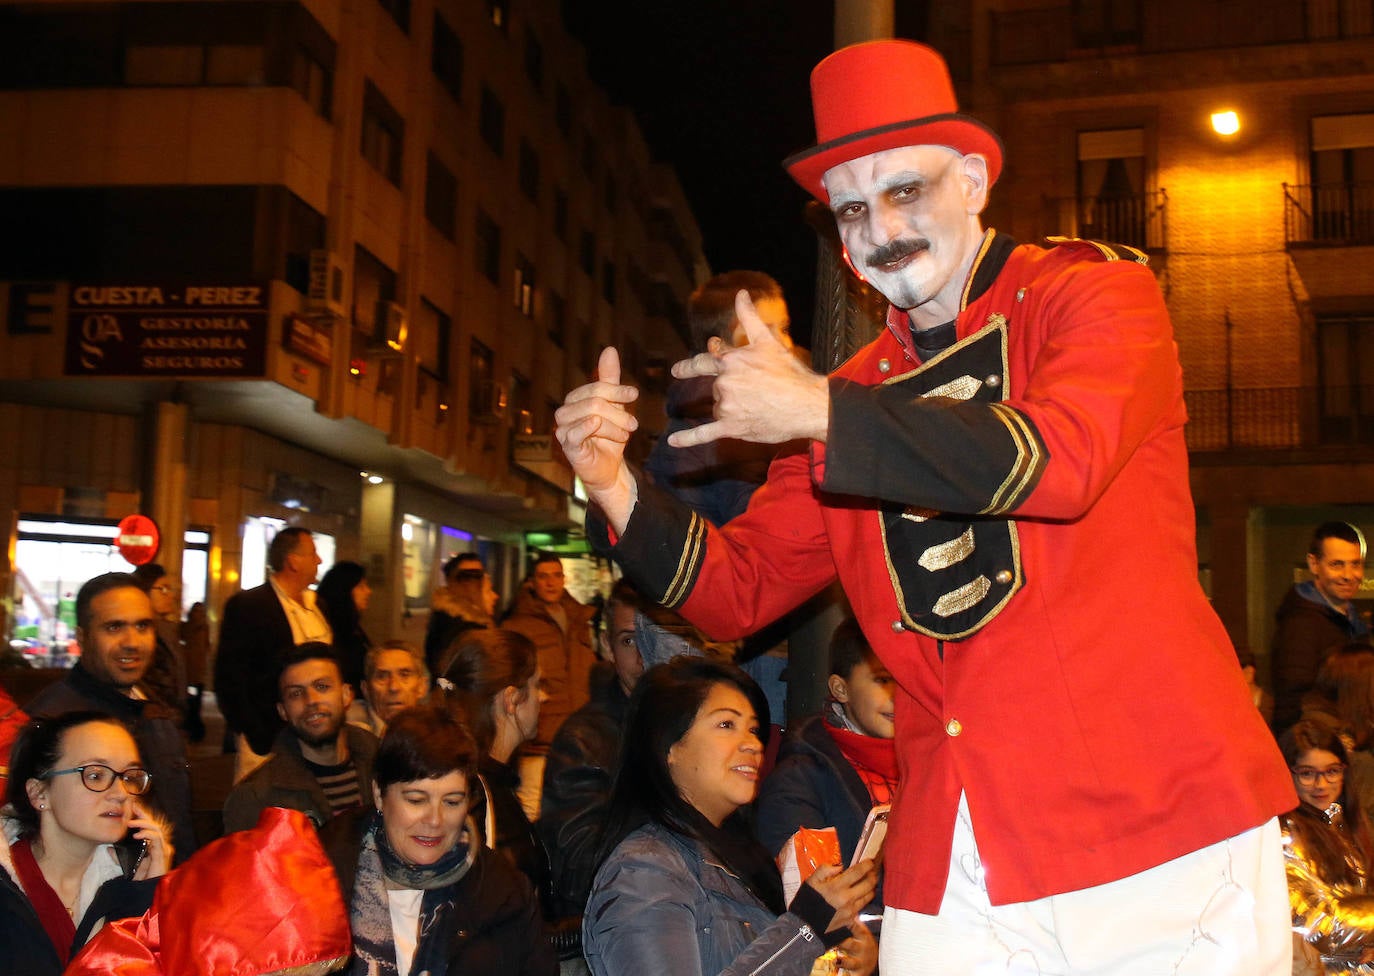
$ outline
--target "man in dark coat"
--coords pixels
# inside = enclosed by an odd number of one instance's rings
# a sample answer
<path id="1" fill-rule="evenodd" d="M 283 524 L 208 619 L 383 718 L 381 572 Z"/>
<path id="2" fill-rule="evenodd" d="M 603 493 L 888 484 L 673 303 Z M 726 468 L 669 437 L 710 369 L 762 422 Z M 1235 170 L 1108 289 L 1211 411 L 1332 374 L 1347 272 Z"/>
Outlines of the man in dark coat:
<path id="1" fill-rule="evenodd" d="M 1352 603 L 1364 578 L 1365 539 L 1358 528 L 1341 520 L 1320 524 L 1314 532 L 1306 559 L 1313 580 L 1295 584 L 1286 594 L 1276 613 L 1277 626 L 1272 646 L 1272 668 L 1275 702 L 1273 724 L 1274 732 L 1282 732 L 1299 719 L 1303 695 L 1313 687 L 1322 664 L 1336 647 L 1354 640 L 1368 639 L 1369 627 Z"/>
<path id="2" fill-rule="evenodd" d="M 269 545 L 268 562 L 271 574 L 267 583 L 233 595 L 225 605 L 215 666 L 215 689 L 219 706 L 229 728 L 239 736 L 239 765 L 236 778 L 240 778 L 266 756 L 284 723 L 277 713 L 277 682 L 283 654 L 295 644 L 311 641 L 331 642 L 333 636 L 308 587 L 316 580 L 321 563 L 310 532 L 297 526 L 280 530 Z"/>
<path id="3" fill-rule="evenodd" d="M 93 709 L 110 713 L 124 723 L 132 733 L 144 765 L 152 774 L 152 787 L 146 798 L 165 812 L 172 824 L 176 858 L 180 861 L 198 849 L 191 814 L 191 793 L 188 762 L 179 728 L 179 711 L 157 700 L 140 684 L 155 652 L 155 620 L 148 594 L 131 574 L 110 573 L 93 578 L 83 585 L 77 594 L 77 639 L 82 651 L 81 658 L 64 679 L 43 690 L 26 707 L 32 717 L 51 717 L 72 711 Z"/>

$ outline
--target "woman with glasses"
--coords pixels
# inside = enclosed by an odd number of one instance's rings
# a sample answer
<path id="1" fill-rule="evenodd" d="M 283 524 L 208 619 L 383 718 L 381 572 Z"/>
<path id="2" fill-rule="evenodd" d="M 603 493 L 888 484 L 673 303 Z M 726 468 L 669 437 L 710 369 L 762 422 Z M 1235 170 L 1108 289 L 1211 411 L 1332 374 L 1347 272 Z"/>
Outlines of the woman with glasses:
<path id="1" fill-rule="evenodd" d="M 1301 803 L 1282 818 L 1285 860 L 1295 935 L 1318 951 L 1327 972 L 1374 972 L 1360 967 L 1363 962 L 1374 962 L 1374 897 L 1371 893 L 1371 841 L 1368 823 L 1353 791 L 1347 790 L 1345 774 L 1350 761 L 1346 743 L 1329 725 L 1302 719 L 1280 737 L 1279 743 Z"/>
<path id="2" fill-rule="evenodd" d="M 58 976 L 75 953 L 104 921 L 141 915 L 151 905 L 157 879 L 168 870 L 172 860 L 169 825 L 152 815 L 139 799 L 151 786 L 151 775 L 142 767 L 136 744 L 124 726 L 106 713 L 83 711 L 29 722 L 12 748 L 6 806 L 0 815 L 5 840 L 0 846 L 0 946 L 4 946 L 2 968 L 12 976 Z"/>

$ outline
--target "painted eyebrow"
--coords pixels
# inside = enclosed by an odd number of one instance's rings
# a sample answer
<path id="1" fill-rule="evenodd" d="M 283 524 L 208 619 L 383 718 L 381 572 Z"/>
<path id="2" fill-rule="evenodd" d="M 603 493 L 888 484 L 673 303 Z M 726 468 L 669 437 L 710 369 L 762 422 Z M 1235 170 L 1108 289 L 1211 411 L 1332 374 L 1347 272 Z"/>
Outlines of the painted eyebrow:
<path id="1" fill-rule="evenodd" d="M 913 182 L 927 185 L 939 178 L 939 174 L 930 174 L 912 170 L 904 170 L 879 179 L 876 184 L 878 191 L 888 191 Z"/>

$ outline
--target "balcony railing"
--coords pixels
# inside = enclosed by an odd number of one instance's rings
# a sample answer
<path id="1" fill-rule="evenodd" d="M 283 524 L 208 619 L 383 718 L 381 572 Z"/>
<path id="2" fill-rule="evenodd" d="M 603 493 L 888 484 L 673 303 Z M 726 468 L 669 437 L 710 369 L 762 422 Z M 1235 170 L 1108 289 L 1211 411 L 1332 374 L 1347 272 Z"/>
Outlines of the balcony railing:
<path id="1" fill-rule="evenodd" d="M 1052 198 L 1046 202 L 1051 233 L 1130 245 L 1145 251 L 1158 253 L 1165 250 L 1167 239 L 1167 191 L 1162 189 L 1153 192 L 1111 197 L 1078 197 Z"/>
<path id="2" fill-rule="evenodd" d="M 1304 185 L 1283 184 L 1285 213 L 1285 239 L 1288 246 L 1350 246 L 1374 244 L 1374 182 L 1349 182 L 1343 183 Z"/>
<path id="3" fill-rule="evenodd" d="M 1184 393 L 1189 416 L 1186 435 L 1189 452 L 1288 450 L 1355 446 L 1374 447 L 1374 386 L 1329 386 L 1319 387 L 1243 388 L 1212 390 L 1192 390 Z"/>
<path id="4" fill-rule="evenodd" d="M 1374 0 L 1210 0 L 1202 5 L 1193 0 L 1150 0 L 1146 2 L 1109 2 L 1105 0 L 1040 0 L 989 13 L 990 63 L 995 67 L 1078 60 L 1086 58 L 1288 44 L 1365 37 L 1374 34 Z"/>

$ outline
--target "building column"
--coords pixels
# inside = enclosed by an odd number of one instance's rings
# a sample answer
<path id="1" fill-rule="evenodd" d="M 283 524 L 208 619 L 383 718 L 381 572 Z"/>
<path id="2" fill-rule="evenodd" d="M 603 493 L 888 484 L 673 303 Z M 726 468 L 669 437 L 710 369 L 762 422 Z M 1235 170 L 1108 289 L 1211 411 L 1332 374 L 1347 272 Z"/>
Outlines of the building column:
<path id="1" fill-rule="evenodd" d="M 145 511 L 157 523 L 161 536 L 161 546 L 156 560 L 174 580 L 180 581 L 187 516 L 187 442 L 189 427 L 189 408 L 186 404 L 163 401 L 152 405 L 148 419 L 148 435 L 150 462 L 145 469 L 145 480 L 142 490 Z"/>
<path id="2" fill-rule="evenodd" d="M 404 635 L 400 619 L 404 606 L 404 576 L 403 553 L 399 544 L 398 512 L 396 506 L 396 483 L 389 479 L 377 484 L 364 483 L 358 527 L 359 560 L 365 568 L 368 580 L 373 590 L 373 596 L 362 625 L 376 646 L 386 640 Z"/>
<path id="3" fill-rule="evenodd" d="M 893 0 L 836 0 L 834 12 L 834 45 L 836 50 L 851 44 L 871 40 L 892 38 L 894 30 L 894 11 Z"/>

